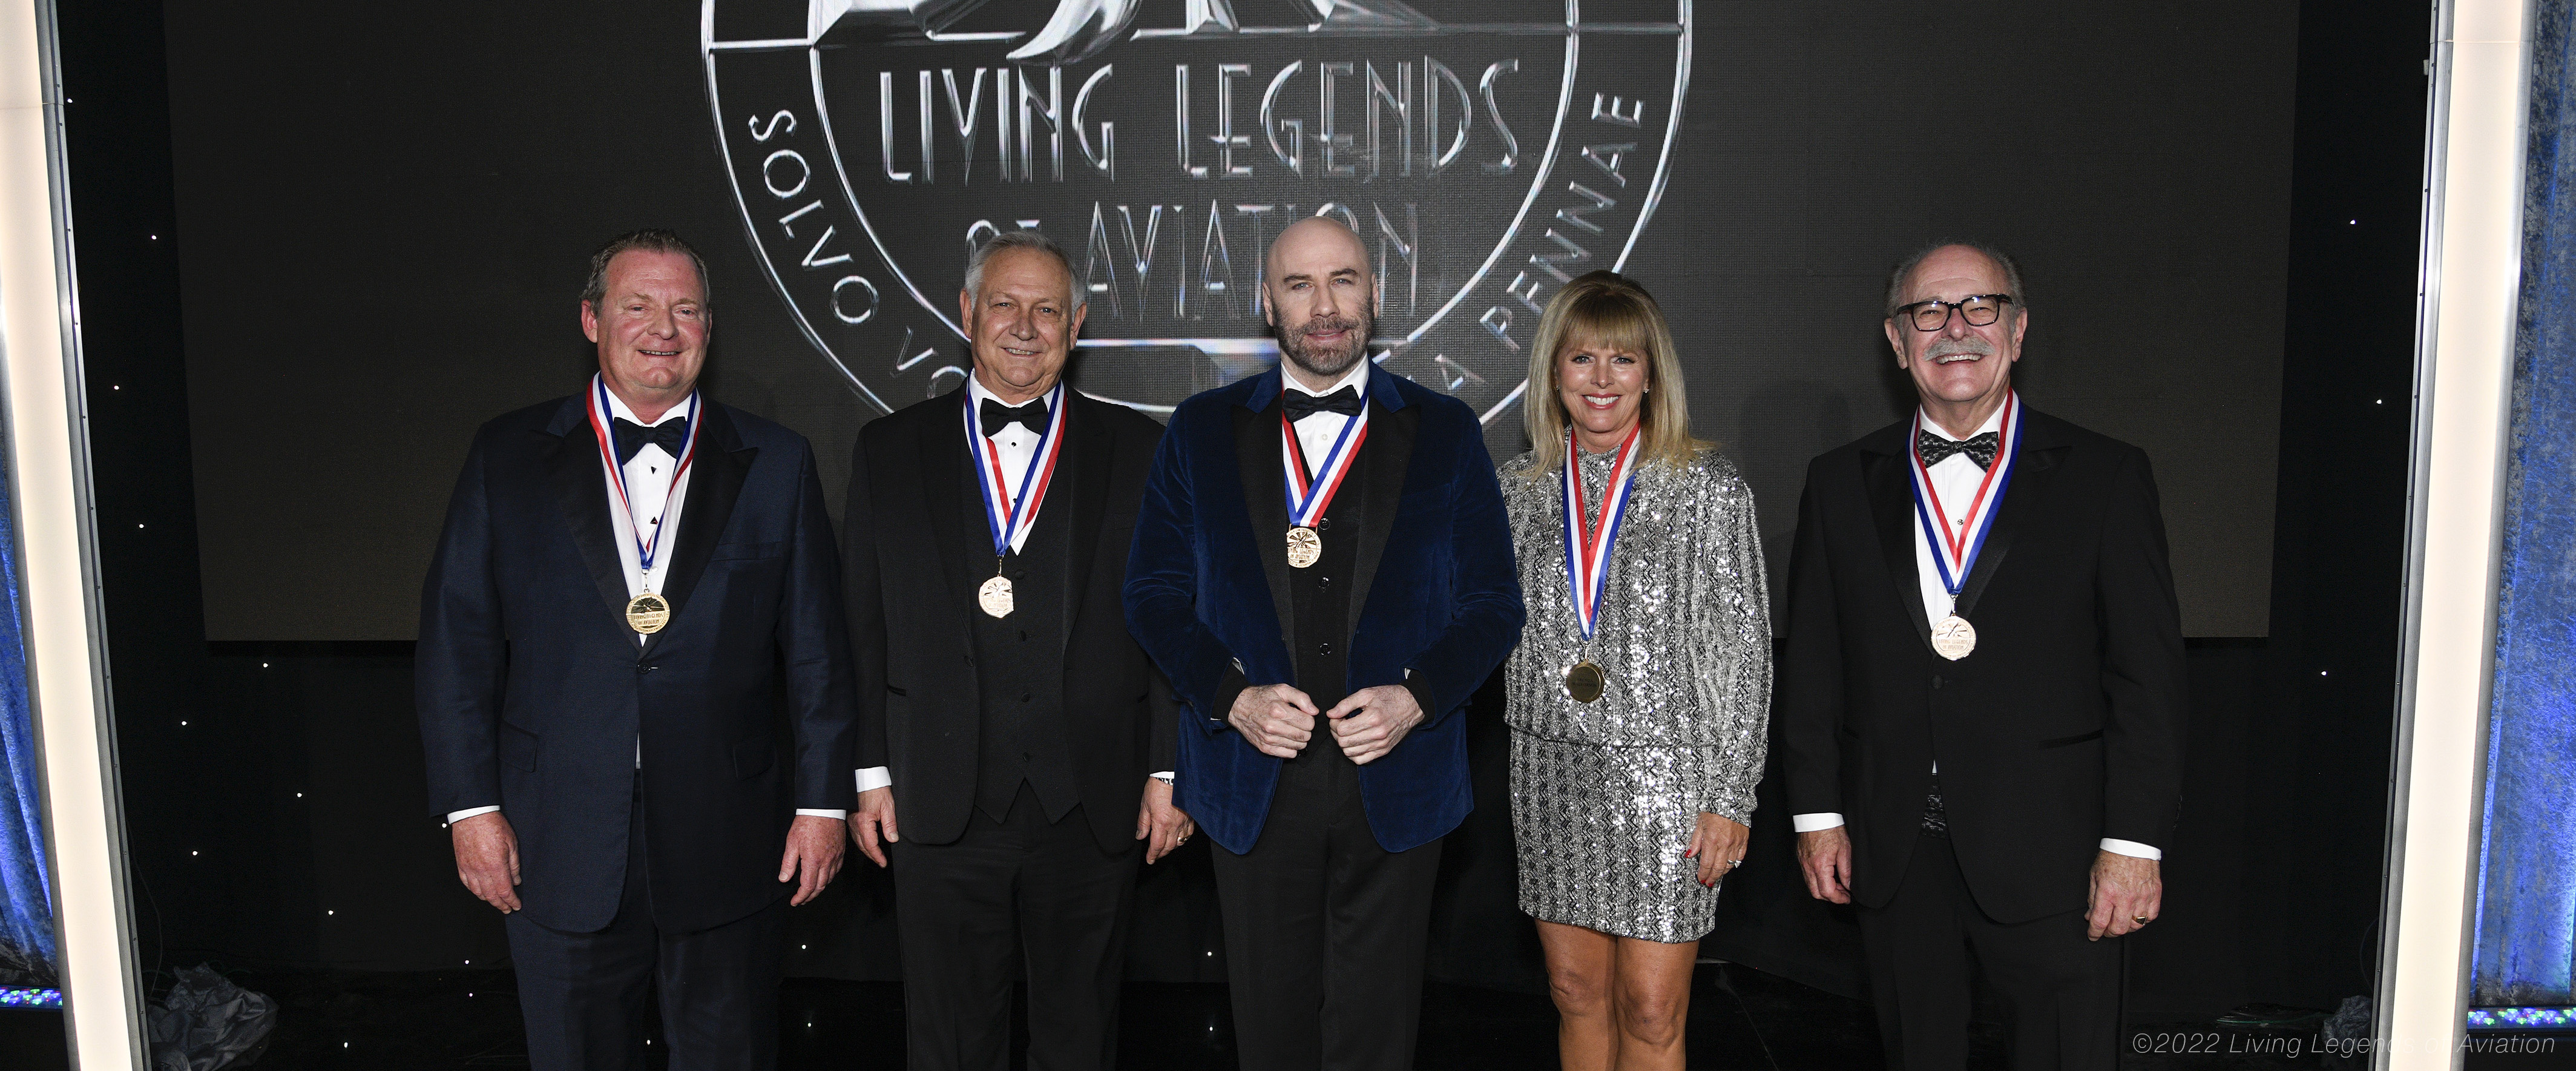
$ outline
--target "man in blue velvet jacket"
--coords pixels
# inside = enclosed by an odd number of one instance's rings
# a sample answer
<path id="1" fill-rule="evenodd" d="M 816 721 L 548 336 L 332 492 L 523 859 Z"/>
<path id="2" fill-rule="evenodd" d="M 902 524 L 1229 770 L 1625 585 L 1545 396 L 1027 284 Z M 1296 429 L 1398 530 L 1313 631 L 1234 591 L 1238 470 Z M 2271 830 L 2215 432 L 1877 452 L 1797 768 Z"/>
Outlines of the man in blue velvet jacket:
<path id="1" fill-rule="evenodd" d="M 1411 1068 L 1430 903 L 1440 841 L 1473 807 L 1461 707 L 1517 641 L 1524 616 L 1502 497 L 1476 415 L 1462 403 L 1379 369 L 1366 358 L 1376 288 L 1362 241 L 1338 221 L 1318 216 L 1286 228 L 1268 252 L 1263 289 L 1266 318 L 1284 353 L 1280 369 L 1189 398 L 1173 414 L 1145 490 L 1125 592 L 1128 625 L 1186 703 L 1177 754 L 1176 802 L 1213 839 L 1239 1051 L 1245 1071 Z"/>

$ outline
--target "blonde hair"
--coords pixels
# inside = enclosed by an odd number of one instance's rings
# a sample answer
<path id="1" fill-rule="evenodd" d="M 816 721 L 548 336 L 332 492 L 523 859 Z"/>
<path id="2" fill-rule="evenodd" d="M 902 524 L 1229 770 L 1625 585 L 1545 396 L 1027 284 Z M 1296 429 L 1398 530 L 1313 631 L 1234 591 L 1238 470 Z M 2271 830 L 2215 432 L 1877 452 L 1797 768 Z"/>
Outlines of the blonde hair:
<path id="1" fill-rule="evenodd" d="M 1553 296 L 1542 314 L 1532 348 L 1523 411 L 1525 427 L 1532 441 L 1532 464 L 1525 474 L 1533 479 L 1550 478 L 1564 462 L 1571 419 L 1560 398 L 1559 369 L 1564 351 L 1589 344 L 1644 356 L 1648 374 L 1640 412 L 1640 460 L 1675 466 L 1685 465 L 1708 444 L 1691 436 L 1686 394 L 1676 347 L 1659 306 L 1647 291 L 1627 277 L 1599 269 L 1571 280 Z"/>

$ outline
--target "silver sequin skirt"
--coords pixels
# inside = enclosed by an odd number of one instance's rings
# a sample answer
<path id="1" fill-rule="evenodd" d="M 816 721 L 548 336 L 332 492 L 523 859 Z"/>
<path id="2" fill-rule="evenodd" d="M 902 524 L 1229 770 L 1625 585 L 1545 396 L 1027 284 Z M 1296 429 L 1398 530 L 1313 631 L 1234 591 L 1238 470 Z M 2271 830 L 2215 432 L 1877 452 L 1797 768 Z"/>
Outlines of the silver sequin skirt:
<path id="1" fill-rule="evenodd" d="M 1685 747 L 1614 747 L 1547 740 L 1513 731 L 1510 760 L 1512 813 L 1518 850 L 1520 909 L 1540 920 L 1579 926 L 1614 935 L 1668 943 L 1698 940 L 1711 929 L 1719 891 L 1697 884 L 1697 860 L 1685 858 L 1703 795 L 1708 749 Z"/>

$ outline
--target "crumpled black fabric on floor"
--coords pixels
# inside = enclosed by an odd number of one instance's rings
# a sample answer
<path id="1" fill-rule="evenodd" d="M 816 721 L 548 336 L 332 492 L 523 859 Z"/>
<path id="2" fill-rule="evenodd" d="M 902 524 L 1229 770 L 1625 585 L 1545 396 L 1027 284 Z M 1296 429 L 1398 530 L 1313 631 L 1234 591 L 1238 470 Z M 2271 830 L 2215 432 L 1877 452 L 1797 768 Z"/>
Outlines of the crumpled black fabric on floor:
<path id="1" fill-rule="evenodd" d="M 159 1002 L 148 1008 L 147 1038 L 150 1046 L 152 1071 L 216 1071 L 223 1068 L 248 1066 L 258 1058 L 277 1019 L 276 1003 L 268 996 L 240 988 L 206 965 L 177 971 L 177 980 Z"/>

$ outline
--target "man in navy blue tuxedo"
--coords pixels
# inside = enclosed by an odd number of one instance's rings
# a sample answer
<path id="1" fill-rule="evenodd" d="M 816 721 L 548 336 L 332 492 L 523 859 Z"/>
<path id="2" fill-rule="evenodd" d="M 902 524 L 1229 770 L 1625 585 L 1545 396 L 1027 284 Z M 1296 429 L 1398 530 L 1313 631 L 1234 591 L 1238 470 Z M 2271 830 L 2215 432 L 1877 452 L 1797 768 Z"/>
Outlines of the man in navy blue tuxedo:
<path id="1" fill-rule="evenodd" d="M 1316 216 L 1285 229 L 1268 252 L 1262 298 L 1284 357 L 1280 369 L 1190 398 L 1173 413 L 1144 493 L 1125 591 L 1128 624 L 1185 704 L 1177 749 L 1176 802 L 1213 839 L 1241 1066 L 1249 1071 L 1412 1068 L 1429 908 L 1441 839 L 1473 806 L 1460 709 L 1517 641 L 1524 616 L 1502 498 L 1477 417 L 1465 404 L 1378 369 L 1366 358 L 1376 289 L 1363 243 L 1338 221 Z"/>
<path id="2" fill-rule="evenodd" d="M 649 229 L 615 239 L 594 256 L 580 314 L 601 368 L 580 393 L 494 418 L 475 437 L 424 586 L 415 686 L 434 812 L 447 816 L 461 881 L 505 915 L 534 1068 L 642 1069 L 646 992 L 657 990 L 670 1069 L 774 1067 L 784 908 L 815 897 L 841 865 L 856 713 L 833 539 L 809 443 L 783 427 L 707 399 L 697 390 L 711 319 L 702 260 L 673 234 Z"/>

